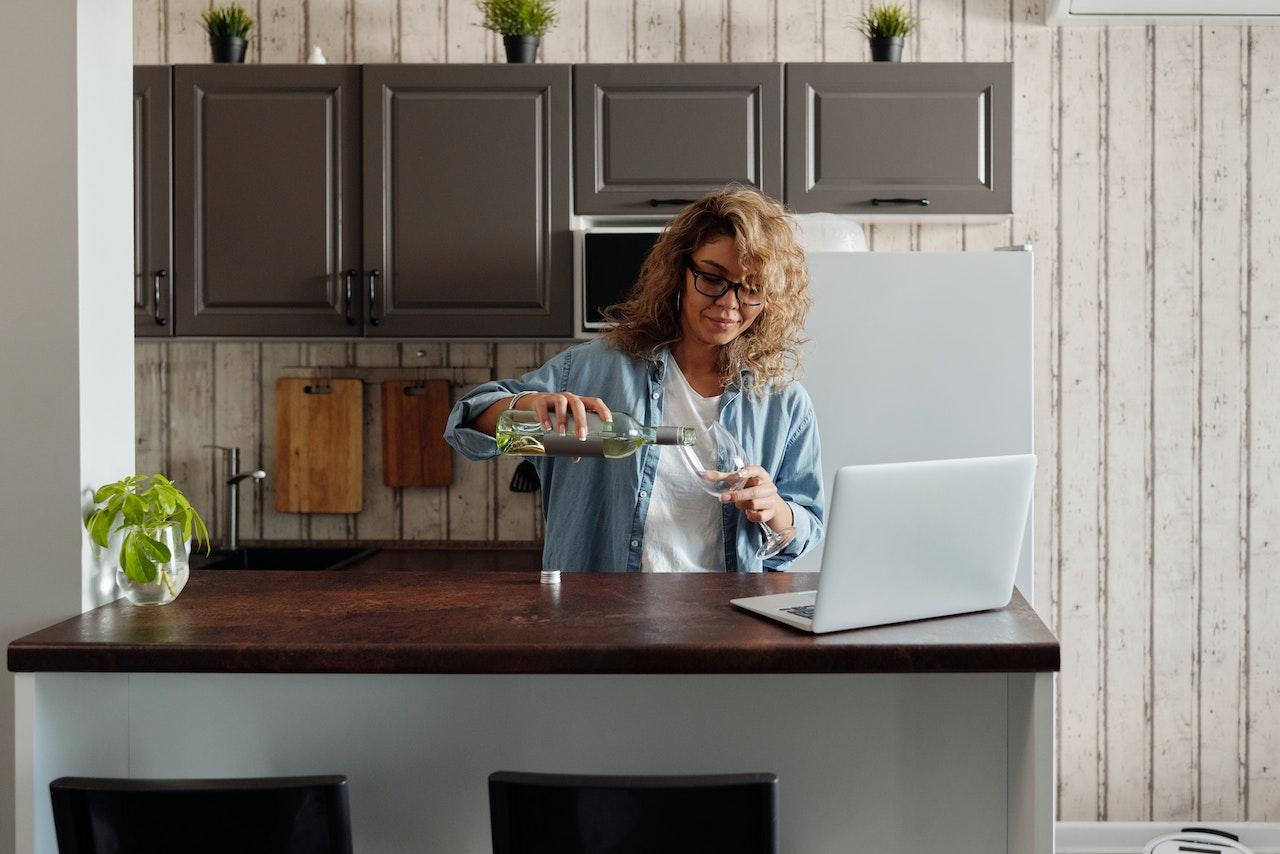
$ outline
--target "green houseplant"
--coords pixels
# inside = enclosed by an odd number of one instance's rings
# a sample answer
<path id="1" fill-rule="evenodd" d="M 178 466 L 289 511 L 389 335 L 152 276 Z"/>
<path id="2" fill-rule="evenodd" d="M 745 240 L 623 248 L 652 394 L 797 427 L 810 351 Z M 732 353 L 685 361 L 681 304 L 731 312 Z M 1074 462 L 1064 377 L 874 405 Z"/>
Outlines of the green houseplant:
<path id="1" fill-rule="evenodd" d="M 253 27 L 254 21 L 247 11 L 237 2 L 233 2 L 226 6 L 208 8 L 201 13 L 202 25 L 209 37 L 214 63 L 243 63 L 248 35 Z"/>
<path id="2" fill-rule="evenodd" d="M 204 521 L 174 484 L 161 474 L 129 476 L 100 487 L 93 495 L 95 507 L 83 522 L 92 542 L 113 554 L 118 547 L 116 582 L 133 604 L 165 604 L 177 597 L 188 577 L 188 543 L 193 540 L 209 549 L 209 535 Z"/>
<path id="3" fill-rule="evenodd" d="M 892 2 L 873 5 L 855 20 L 854 27 L 869 39 L 873 61 L 899 62 L 905 37 L 920 25 L 920 18 L 901 3 Z"/>
<path id="4" fill-rule="evenodd" d="M 477 7 L 483 16 L 480 26 L 502 35 L 508 63 L 534 63 L 541 36 L 554 25 L 557 15 L 554 5 L 555 0 L 476 0 Z"/>

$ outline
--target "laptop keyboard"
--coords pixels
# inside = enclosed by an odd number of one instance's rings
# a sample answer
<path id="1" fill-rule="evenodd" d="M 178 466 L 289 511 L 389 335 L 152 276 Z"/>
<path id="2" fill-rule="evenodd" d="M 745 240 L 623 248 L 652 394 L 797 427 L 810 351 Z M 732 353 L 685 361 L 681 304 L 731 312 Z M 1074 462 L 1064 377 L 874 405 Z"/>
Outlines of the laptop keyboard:
<path id="1" fill-rule="evenodd" d="M 785 612 L 809 619 L 813 619 L 815 605 L 811 604 L 779 609 Z"/>

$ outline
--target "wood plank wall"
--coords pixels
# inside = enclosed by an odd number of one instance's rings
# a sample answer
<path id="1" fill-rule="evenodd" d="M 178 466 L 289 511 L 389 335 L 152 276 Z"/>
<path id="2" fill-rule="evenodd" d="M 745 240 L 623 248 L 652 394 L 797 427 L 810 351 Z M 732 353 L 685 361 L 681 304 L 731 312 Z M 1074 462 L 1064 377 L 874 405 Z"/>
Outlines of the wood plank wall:
<path id="1" fill-rule="evenodd" d="M 1280 819 L 1280 605 L 1280 287 L 1280 27 L 1044 28 L 1040 0 L 910 0 L 926 21 L 905 49 L 907 60 L 1012 60 L 1015 64 L 1015 218 L 1004 225 L 875 226 L 869 232 L 874 250 L 978 250 L 1022 240 L 1036 245 L 1037 605 L 1064 641 L 1058 712 L 1059 817 L 1069 820 Z M 559 349 L 556 345 L 474 344 L 146 343 L 137 344 L 139 470 L 167 470 L 218 521 L 210 443 L 240 445 L 247 461 L 272 459 L 272 384 L 281 367 L 300 364 L 424 366 L 462 386 L 536 365 Z M 848 24 L 862 0 L 560 0 L 561 22 L 545 42 L 544 61 L 864 61 L 866 48 Z M 298 62 L 317 43 L 332 61 L 458 62 L 499 60 L 498 41 L 477 28 L 473 0 L 246 0 L 258 20 L 249 61 Z M 264 537 L 532 538 L 540 535 L 536 504 L 505 489 L 512 465 L 459 463 L 451 489 L 386 491 L 370 466 L 367 510 L 357 516 L 301 519 L 272 512 L 271 478 L 245 510 L 246 533 Z M 208 54 L 196 19 L 206 0 L 136 0 L 135 45 L 137 62 L 202 62 Z M 366 422 L 369 460 L 379 459 L 373 409 Z"/>

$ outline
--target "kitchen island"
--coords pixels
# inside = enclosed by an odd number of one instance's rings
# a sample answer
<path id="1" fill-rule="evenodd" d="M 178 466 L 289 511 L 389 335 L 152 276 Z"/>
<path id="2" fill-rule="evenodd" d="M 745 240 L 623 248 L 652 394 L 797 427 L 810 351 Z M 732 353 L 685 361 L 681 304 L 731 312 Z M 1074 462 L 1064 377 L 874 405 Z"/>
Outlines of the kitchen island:
<path id="1" fill-rule="evenodd" d="M 17 673 L 19 793 L 18 851 L 55 852 L 46 785 L 57 776 L 214 777 L 338 773 L 348 775 L 356 849 L 365 852 L 437 851 L 476 854 L 489 851 L 487 775 L 494 770 L 653 774 L 771 771 L 779 774 L 783 849 L 792 852 L 959 850 L 1052 854 L 1053 676 L 1060 661 L 1057 641 L 1018 593 L 1005 609 L 815 637 L 730 607 L 729 598 L 813 588 L 817 576 L 800 574 L 700 575 L 566 574 L 560 585 L 541 585 L 535 572 L 195 572 L 182 596 L 170 606 L 142 609 L 117 601 L 11 643 L 8 668 Z"/>

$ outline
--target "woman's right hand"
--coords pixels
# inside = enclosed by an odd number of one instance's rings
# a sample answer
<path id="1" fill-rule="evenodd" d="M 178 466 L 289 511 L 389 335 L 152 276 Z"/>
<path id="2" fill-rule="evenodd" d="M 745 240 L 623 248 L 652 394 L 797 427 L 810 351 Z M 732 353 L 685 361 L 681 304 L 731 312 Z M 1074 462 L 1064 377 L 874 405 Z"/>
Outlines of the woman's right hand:
<path id="1" fill-rule="evenodd" d="M 517 403 L 516 408 L 537 413 L 545 430 L 554 429 L 562 435 L 567 431 L 569 417 L 572 416 L 576 429 L 576 434 L 579 439 L 585 438 L 587 432 L 586 415 L 588 411 L 596 413 L 604 422 L 612 421 L 611 412 L 603 400 L 597 397 L 583 396 L 568 392 L 543 393 L 536 392 L 523 394 Z"/>

